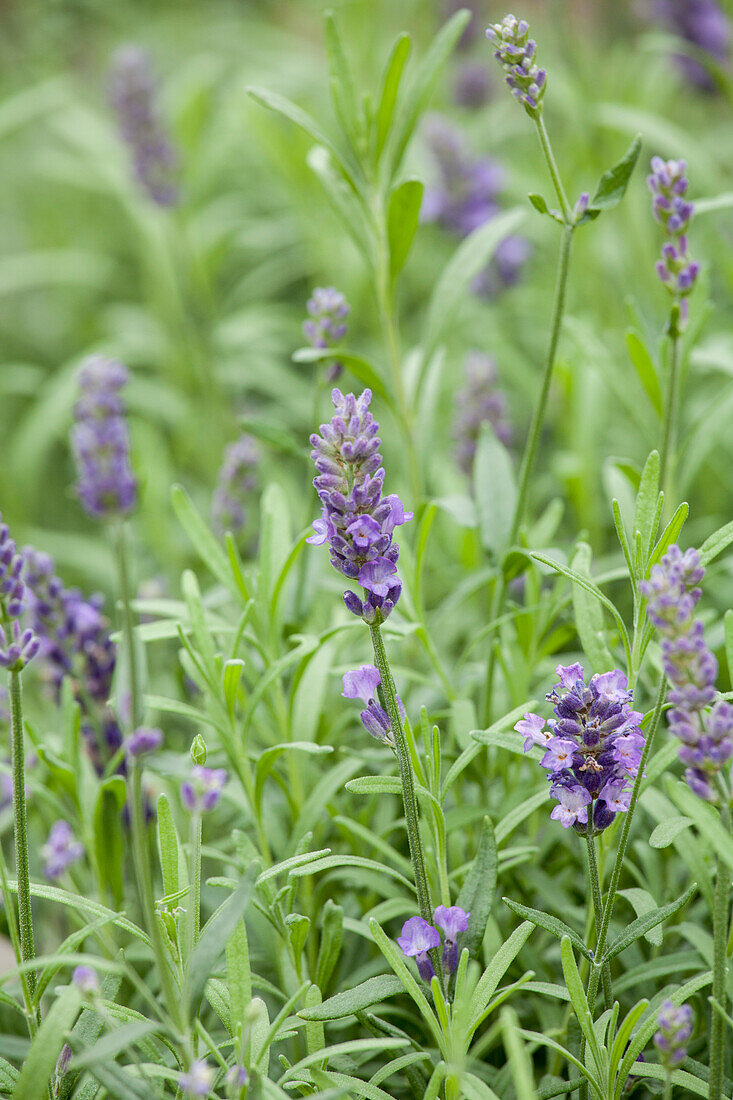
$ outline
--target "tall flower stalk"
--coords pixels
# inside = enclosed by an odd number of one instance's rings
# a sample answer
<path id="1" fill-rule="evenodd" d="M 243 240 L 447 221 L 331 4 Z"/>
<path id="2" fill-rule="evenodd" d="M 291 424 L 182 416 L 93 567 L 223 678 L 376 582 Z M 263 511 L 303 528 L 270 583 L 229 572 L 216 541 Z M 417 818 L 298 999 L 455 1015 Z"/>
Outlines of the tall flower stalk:
<path id="1" fill-rule="evenodd" d="M 494 56 L 504 69 L 506 82 L 514 96 L 522 105 L 534 124 L 560 208 L 556 216 L 562 227 L 551 323 L 541 382 L 521 459 L 517 494 L 508 543 L 515 544 L 526 511 L 529 487 L 536 460 L 540 437 L 545 418 L 564 313 L 573 233 L 586 211 L 589 196 L 583 194 L 575 208 L 571 208 L 560 175 L 542 115 L 543 102 L 547 81 L 546 70 L 538 67 L 535 62 L 536 42 L 529 38 L 529 23 L 507 14 L 502 22 L 490 26 L 485 33 L 495 48 Z M 500 570 L 495 583 L 490 610 L 490 622 L 494 624 L 502 612 L 507 588 L 504 573 Z M 491 701 L 495 661 L 492 631 L 489 635 L 490 649 L 485 689 L 485 717 L 488 722 Z"/>
<path id="2" fill-rule="evenodd" d="M 420 831 L 415 784 L 400 704 L 380 628 L 399 600 L 402 586 L 397 569 L 400 548 L 393 541 L 395 528 L 413 518 L 396 494 L 382 496 L 385 472 L 381 464 L 379 426 L 370 412 L 371 392 L 365 389 L 359 397 L 334 389 L 332 395 L 335 413 L 330 422 L 320 426 L 320 434 L 311 435 L 312 455 L 318 473 L 313 482 L 322 504 L 322 516 L 313 523 L 315 534 L 306 541 L 316 545 L 328 544 L 333 568 L 362 589 L 362 596 L 348 589 L 343 596 L 347 608 L 369 625 L 378 676 L 380 705 L 388 723 L 387 732 L 398 762 L 409 848 L 421 918 L 431 921 L 433 908 Z M 435 970 L 442 975 L 439 958 Z"/>
<path id="3" fill-rule="evenodd" d="M 688 185 L 685 160 L 665 161 L 657 155 L 651 162 L 652 173 L 646 179 L 653 196 L 652 207 L 655 218 L 661 224 L 668 239 L 662 249 L 662 256 L 656 265 L 657 274 L 673 300 L 667 330 L 669 341 L 669 352 L 665 378 L 660 451 L 660 483 L 668 499 L 673 500 L 671 494 L 679 403 L 680 341 L 688 319 L 688 297 L 694 287 L 700 265 L 689 257 L 687 232 L 695 207 L 685 197 Z"/>

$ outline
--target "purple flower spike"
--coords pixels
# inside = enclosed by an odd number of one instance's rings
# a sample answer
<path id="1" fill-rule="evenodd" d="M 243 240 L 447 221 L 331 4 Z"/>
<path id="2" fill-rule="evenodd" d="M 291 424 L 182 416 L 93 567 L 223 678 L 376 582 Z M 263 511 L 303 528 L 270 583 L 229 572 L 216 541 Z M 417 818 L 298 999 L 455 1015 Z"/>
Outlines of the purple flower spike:
<path id="1" fill-rule="evenodd" d="M 665 161 L 656 155 L 651 162 L 652 172 L 647 178 L 647 183 L 653 195 L 652 208 L 654 216 L 660 223 L 670 240 L 665 243 L 662 249 L 662 257 L 655 266 L 660 279 L 680 309 L 682 323 L 687 319 L 687 304 L 685 300 L 692 290 L 701 266 L 691 259 L 688 251 L 687 230 L 694 211 L 694 205 L 685 198 L 688 182 L 686 175 L 686 162 L 682 160 Z"/>
<path id="2" fill-rule="evenodd" d="M 458 938 L 460 934 L 467 931 L 470 914 L 458 906 L 447 907 L 440 905 L 435 909 L 433 918 L 436 924 L 443 932 L 444 936 L 443 959 L 443 966 L 448 973 L 454 973 L 458 964 Z"/>
<path id="3" fill-rule="evenodd" d="M 630 798 L 628 783 L 637 776 L 645 741 L 638 726 L 642 716 L 631 709 L 631 695 L 624 674 L 619 670 L 593 675 L 586 686 L 583 667 L 576 663 L 568 666 L 557 665 L 558 681 L 547 697 L 554 705 L 555 718 L 549 721 L 549 732 L 544 730 L 545 722 L 539 715 L 529 713 L 513 727 L 525 738 L 524 751 L 539 743 L 546 750 L 541 761 L 551 783 L 551 796 L 558 801 L 550 816 L 567 828 L 572 827 L 581 834 L 601 832 L 611 824 L 617 814 L 628 810 Z"/>
<path id="4" fill-rule="evenodd" d="M 349 610 L 369 623 L 382 623 L 389 615 L 400 597 L 401 583 L 396 571 L 400 548 L 392 542 L 395 528 L 413 518 L 396 495 L 382 496 L 384 476 L 379 449 L 378 425 L 369 410 L 371 391 L 367 389 L 358 398 L 334 388 L 332 395 L 335 412 L 330 423 L 321 425 L 321 434 L 311 435 L 312 455 L 317 471 L 314 485 L 322 504 L 322 516 L 313 523 L 315 534 L 307 540 L 315 545 L 329 544 L 331 564 L 350 581 L 359 583 L 365 591 L 363 600 L 352 592 L 344 593 L 344 599 Z"/>
<path id="5" fill-rule="evenodd" d="M 53 880 L 59 878 L 74 862 L 82 857 L 84 853 L 84 847 L 80 842 L 76 841 L 70 824 L 63 820 L 59 820 L 52 826 L 46 843 L 41 851 L 44 861 L 44 873 L 46 877 Z"/>
<path id="6" fill-rule="evenodd" d="M 658 1030 L 653 1037 L 653 1043 L 659 1054 L 661 1064 L 669 1071 L 680 1066 L 687 1057 L 686 1044 L 693 1032 L 693 1015 L 691 1007 L 687 1004 L 677 1007 L 668 999 L 662 1003 L 657 1019 Z"/>
<path id="7" fill-rule="evenodd" d="M 128 756 L 136 758 L 157 751 L 163 743 L 163 732 L 157 728 L 139 727 L 128 737 L 124 743 L 125 750 Z"/>
<path id="8" fill-rule="evenodd" d="M 727 66 L 730 56 L 730 24 L 724 10 L 716 0 L 653 0 L 651 11 L 653 16 L 679 37 L 709 56 L 712 61 L 721 66 Z M 710 72 L 697 59 L 687 55 L 677 54 L 674 60 L 685 79 L 701 91 L 711 93 L 716 91 L 717 85 Z"/>
<path id="9" fill-rule="evenodd" d="M 7 524 L 3 523 L 0 514 L 0 666 L 12 672 L 19 672 L 39 653 L 40 641 L 35 630 L 22 627 L 19 621 L 33 595 L 31 585 L 34 579 L 29 576 L 24 555 L 18 552 L 15 541 L 11 538 Z"/>
<path id="10" fill-rule="evenodd" d="M 191 813 L 200 813 L 212 811 L 219 801 L 223 788 L 228 778 L 227 773 L 224 769 L 212 769 L 198 765 L 192 767 L 192 778 L 181 783 L 181 797 L 185 808 Z"/>
<path id="11" fill-rule="evenodd" d="M 667 715 L 670 731 L 683 743 L 678 756 L 687 766 L 685 778 L 692 791 L 705 801 L 718 802 L 718 776 L 733 755 L 733 707 L 724 701 L 715 702 L 718 666 L 714 655 L 706 646 L 702 621 L 694 619 L 694 611 L 701 594 L 700 584 L 705 573 L 697 551 L 690 549 L 684 553 L 674 544 L 651 571 L 649 579 L 641 582 L 641 591 L 648 601 L 647 610 L 649 618 L 662 636 L 662 654 L 665 674 L 670 684 L 668 699 L 674 705 Z"/>
<path id="12" fill-rule="evenodd" d="M 309 316 L 302 326 L 305 337 L 315 349 L 325 349 L 334 347 L 343 342 L 347 332 L 345 320 L 349 314 L 350 308 L 344 295 L 334 287 L 315 288 L 306 306 Z M 327 366 L 326 379 L 329 383 L 335 382 L 343 371 L 343 365 L 337 361 L 333 361 Z"/>
<path id="13" fill-rule="evenodd" d="M 153 72 L 151 56 L 144 50 L 132 44 L 120 49 L 113 57 L 110 79 L 110 101 L 117 118 L 120 135 L 129 148 L 137 181 L 153 202 L 160 206 L 174 206 L 178 199 L 178 189 L 175 182 L 177 155 L 162 123 L 156 101 L 157 83 Z"/>
<path id="14" fill-rule="evenodd" d="M 484 422 L 490 424 L 500 442 L 507 446 L 511 443 L 513 432 L 507 416 L 508 408 L 505 395 L 497 386 L 497 368 L 494 360 L 478 351 L 468 353 L 465 362 L 465 383 L 456 396 L 453 432 L 456 458 L 460 467 L 467 477 L 471 478 L 478 439 Z"/>
<path id="15" fill-rule="evenodd" d="M 542 102 L 546 89 L 547 71 L 538 67 L 534 59 L 536 52 L 536 42 L 529 38 L 529 24 L 524 20 L 519 20 L 513 15 L 507 14 L 501 22 L 491 25 L 486 31 L 487 38 L 494 47 L 494 56 L 501 65 L 505 74 L 505 80 L 513 96 L 520 102 L 531 117 L 538 118 L 542 111 Z"/>
<path id="16" fill-rule="evenodd" d="M 219 472 L 217 486 L 212 499 L 212 519 L 214 527 L 220 535 L 230 532 L 235 534 L 241 531 L 247 523 L 248 509 L 258 485 L 257 469 L 260 462 L 260 452 L 253 438 L 244 432 L 239 439 L 227 447 L 222 466 Z"/>
<path id="17" fill-rule="evenodd" d="M 101 356 L 93 356 L 86 360 L 79 373 L 80 398 L 75 407 L 75 424 L 72 431 L 71 440 L 78 476 L 76 490 L 83 508 L 91 516 L 98 519 L 126 515 L 134 508 L 137 497 L 137 484 L 130 465 L 129 439 L 124 403 L 119 393 L 128 381 L 128 371 L 121 363 Z"/>
<path id="18" fill-rule="evenodd" d="M 240 1089 L 247 1085 L 249 1080 L 248 1072 L 245 1066 L 235 1064 L 229 1070 L 226 1078 L 227 1084 L 230 1089 Z"/>
<path id="19" fill-rule="evenodd" d="M 414 916 L 404 923 L 401 936 L 397 938 L 397 943 L 405 956 L 415 958 L 420 976 L 425 982 L 429 984 L 435 972 L 428 954 L 430 950 L 440 947 L 441 943 L 440 933 L 422 917 Z"/>
<path id="20" fill-rule="evenodd" d="M 208 1098 L 214 1083 L 215 1071 L 204 1059 L 195 1059 L 191 1064 L 186 1072 L 179 1077 L 179 1085 L 184 1095 L 190 1098 Z"/>

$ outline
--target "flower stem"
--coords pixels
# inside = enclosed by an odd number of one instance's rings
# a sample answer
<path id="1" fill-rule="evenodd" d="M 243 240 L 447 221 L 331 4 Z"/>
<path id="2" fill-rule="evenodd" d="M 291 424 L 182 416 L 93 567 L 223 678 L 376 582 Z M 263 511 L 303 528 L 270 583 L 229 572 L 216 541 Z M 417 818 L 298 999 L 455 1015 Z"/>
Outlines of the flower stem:
<path id="1" fill-rule="evenodd" d="M 602 967 L 599 963 L 605 949 L 609 926 L 615 903 L 632 821 L 639 796 L 645 768 L 660 718 L 666 694 L 666 678 L 662 676 L 653 713 L 632 792 L 628 811 L 624 814 L 624 821 L 607 894 L 600 927 L 598 931 L 594 961 L 590 973 L 588 989 L 588 1002 L 593 1014 Z"/>
<path id="2" fill-rule="evenodd" d="M 418 807 L 415 791 L 414 777 L 402 721 L 397 702 L 397 694 L 379 625 L 371 624 L 370 630 L 376 665 L 379 672 L 399 766 L 408 841 L 414 876 L 419 910 L 422 918 L 430 924 L 433 919 L 433 907 L 420 832 Z M 443 982 L 442 967 L 439 950 L 435 949 L 430 955 L 442 986 Z"/>
<path id="3" fill-rule="evenodd" d="M 545 359 L 542 383 L 528 432 L 520 467 L 518 491 L 508 543 L 509 547 L 515 543 L 525 515 L 529 486 L 535 463 L 542 429 L 544 424 L 565 306 L 573 226 L 567 223 L 563 228 L 556 279 L 554 302 L 550 333 Z M 485 689 L 486 696 L 484 710 L 486 722 L 490 721 L 490 712 L 496 656 L 493 642 L 494 630 L 489 633 L 490 652 L 488 659 Z M 503 569 L 500 569 L 493 592 L 489 616 L 490 623 L 497 620 L 502 613 L 506 591 L 506 582 Z M 542 132 L 546 134 L 542 125 Z"/>
<path id="4" fill-rule="evenodd" d="M 672 504 L 672 480 L 679 399 L 680 337 L 676 326 L 670 328 L 669 335 L 670 355 L 666 377 L 661 430 L 660 461 L 660 485 L 665 494 L 665 500 Z"/>
<path id="5" fill-rule="evenodd" d="M 665 1078 L 664 1092 L 663 1095 L 663 1100 L 672 1100 L 672 1087 L 671 1076 L 668 1072 Z"/>
<path id="6" fill-rule="evenodd" d="M 547 164 L 566 225 L 570 226 L 572 222 L 572 212 L 559 173 L 542 115 L 540 114 L 535 120 L 537 132 L 545 159 Z"/>
<path id="7" fill-rule="evenodd" d="M 718 1011 L 715 1006 L 711 1006 L 709 1100 L 721 1100 L 723 1085 L 725 1045 L 725 1020 L 722 1014 L 726 1007 L 727 946 L 729 906 L 730 873 L 726 864 L 720 856 L 716 862 L 716 880 L 713 917 L 713 931 L 714 949 L 712 995 L 722 1011 Z M 723 819 L 726 828 L 730 829 L 730 809 L 724 802 Z"/>
<path id="8" fill-rule="evenodd" d="M 24 962 L 34 959 L 35 954 L 29 874 L 24 746 L 21 675 L 19 671 L 10 672 L 11 745 L 13 789 L 14 833 L 16 868 L 18 887 L 18 914 L 21 954 Z M 28 987 L 31 997 L 35 994 L 37 974 L 32 968 L 27 974 Z"/>
<path id="9" fill-rule="evenodd" d="M 590 834 L 586 836 L 588 859 L 588 873 L 593 902 L 596 934 L 600 928 L 603 914 L 603 908 L 594 835 Z M 607 964 L 602 967 L 602 984 L 604 1003 L 605 1010 L 611 1009 L 613 1003 L 610 973 L 610 968 Z"/>
<path id="10" fill-rule="evenodd" d="M 132 595 L 130 579 L 126 530 L 124 522 L 120 521 L 116 531 L 115 546 L 117 552 L 120 595 L 122 606 L 123 628 L 127 658 L 128 685 L 130 696 L 130 724 L 133 731 L 140 725 L 142 710 L 139 687 L 134 630 L 134 622 L 131 604 Z"/>

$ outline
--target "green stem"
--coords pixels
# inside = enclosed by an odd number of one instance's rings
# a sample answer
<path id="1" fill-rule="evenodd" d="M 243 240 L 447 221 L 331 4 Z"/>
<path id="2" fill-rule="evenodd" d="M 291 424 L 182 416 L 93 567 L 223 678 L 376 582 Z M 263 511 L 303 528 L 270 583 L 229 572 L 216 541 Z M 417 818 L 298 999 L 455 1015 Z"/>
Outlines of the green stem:
<path id="1" fill-rule="evenodd" d="M 573 226 L 568 224 L 563 227 L 556 279 L 553 310 L 550 333 L 545 359 L 543 377 L 526 440 L 520 467 L 518 491 L 509 538 L 508 546 L 515 545 L 525 514 L 530 481 L 534 469 L 541 433 L 544 424 L 565 306 Z M 494 630 L 489 633 L 490 650 L 488 660 L 485 689 L 486 695 L 484 710 L 486 722 L 490 721 L 490 712 L 496 656 L 494 644 Z M 498 574 L 493 593 L 489 616 L 490 623 L 500 618 L 503 608 L 506 591 L 506 580 L 502 569 Z"/>
<path id="2" fill-rule="evenodd" d="M 588 872 L 593 902 L 596 934 L 600 928 L 602 920 L 603 909 L 595 843 L 595 837 L 592 833 L 586 836 L 587 843 L 588 863 Z M 610 967 L 606 964 L 603 968 L 602 979 L 604 1006 L 606 1010 L 610 1009 L 613 1003 L 610 973 Z"/>
<path id="3" fill-rule="evenodd" d="M 190 826 L 190 881 L 191 895 L 186 915 L 185 959 L 188 966 L 194 946 L 198 940 L 200 917 L 201 874 L 201 841 L 202 833 L 201 816 L 197 811 L 191 815 Z"/>
<path id="4" fill-rule="evenodd" d="M 624 821 L 607 894 L 600 928 L 598 932 L 594 961 L 590 973 L 588 991 L 588 1002 L 593 1014 L 602 966 L 597 964 L 602 958 L 605 949 L 610 921 L 612 916 L 621 875 L 632 821 L 640 793 L 644 772 L 659 722 L 666 694 L 666 680 L 664 675 L 660 682 L 657 698 L 633 788 L 628 811 L 624 815 Z"/>
<path id="5" fill-rule="evenodd" d="M 663 1100 L 672 1100 L 672 1087 L 671 1076 L 668 1072 L 665 1081 L 664 1092 L 663 1096 Z"/>
<path id="6" fill-rule="evenodd" d="M 376 665 L 380 674 L 381 684 L 395 746 L 395 751 L 399 765 L 408 841 L 414 876 L 420 916 L 430 924 L 433 920 L 433 907 L 420 832 L 418 808 L 413 773 L 401 715 L 398 707 L 396 690 L 379 625 L 371 624 L 370 629 Z M 442 985 L 442 967 L 438 951 L 430 953 L 436 955 L 433 963 Z"/>
<path id="7" fill-rule="evenodd" d="M 117 553 L 120 595 L 122 606 L 123 630 L 127 655 L 128 684 L 130 696 L 130 724 L 133 731 L 141 723 L 142 708 L 139 687 L 134 630 L 134 619 L 131 605 L 132 595 L 129 570 L 126 531 L 124 522 L 120 521 L 115 534 L 115 545 Z"/>
<path id="8" fill-rule="evenodd" d="M 713 926 L 714 953 L 712 995 L 723 1012 L 726 1008 L 727 938 L 728 932 L 730 873 L 724 860 L 719 856 L 716 862 L 716 882 L 714 899 Z M 721 1012 L 711 1005 L 709 1100 L 721 1100 L 723 1085 L 725 1046 L 725 1020 Z M 726 830 L 730 830 L 730 809 L 724 802 L 723 819 Z"/>
<path id="9" fill-rule="evenodd" d="M 8 883 L 8 877 L 4 854 L 0 844 L 0 885 L 4 902 L 7 923 L 16 961 L 19 967 L 23 960 L 13 898 Z M 26 1022 L 31 1040 L 38 1030 L 38 1015 L 29 986 L 28 974 L 22 970 L 19 975 L 25 1008 Z"/>
<path id="10" fill-rule="evenodd" d="M 676 327 L 670 329 L 670 355 L 666 378 L 661 430 L 660 461 L 660 485 L 665 494 L 665 499 L 670 505 L 672 501 L 672 480 L 679 399 L 680 337 Z"/>
<path id="11" fill-rule="evenodd" d="M 35 954 L 29 874 L 26 795 L 21 675 L 18 670 L 10 672 L 11 745 L 13 788 L 14 834 L 16 868 L 18 887 L 18 914 L 21 952 L 23 961 L 27 962 L 34 958 Z M 37 976 L 32 968 L 27 974 L 28 989 L 32 998 L 35 993 Z"/>
<path id="12" fill-rule="evenodd" d="M 535 120 L 537 132 L 545 159 L 547 164 L 566 225 L 571 226 L 573 214 L 564 189 L 553 153 L 542 115 L 539 115 Z"/>

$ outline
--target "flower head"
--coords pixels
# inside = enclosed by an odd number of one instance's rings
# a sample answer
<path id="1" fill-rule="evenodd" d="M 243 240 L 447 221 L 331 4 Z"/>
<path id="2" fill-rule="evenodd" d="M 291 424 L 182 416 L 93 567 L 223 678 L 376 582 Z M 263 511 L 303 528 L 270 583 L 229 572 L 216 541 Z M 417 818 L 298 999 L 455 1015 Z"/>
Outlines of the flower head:
<path id="1" fill-rule="evenodd" d="M 52 826 L 46 843 L 42 848 L 41 853 L 44 860 L 44 873 L 48 879 L 57 879 L 77 860 L 84 855 L 84 846 L 75 839 L 71 825 L 66 820 L 59 820 Z"/>
<path id="2" fill-rule="evenodd" d="M 701 266 L 690 258 L 688 250 L 687 230 L 694 212 L 694 205 L 685 198 L 688 185 L 685 160 L 665 160 L 655 155 L 651 162 L 652 172 L 647 178 L 647 183 L 653 195 L 652 207 L 655 218 L 659 221 L 669 239 L 663 246 L 661 259 L 657 262 L 656 269 L 660 279 L 679 307 L 683 324 L 687 317 L 687 297 L 693 288 Z"/>
<path id="3" fill-rule="evenodd" d="M 79 965 L 74 970 L 72 976 L 72 981 L 79 991 L 85 995 L 92 995 L 98 992 L 100 988 L 97 974 L 93 967 L 86 965 Z"/>
<path id="4" fill-rule="evenodd" d="M 344 295 L 334 287 L 317 287 L 313 292 L 306 306 L 309 317 L 303 324 L 303 333 L 314 348 L 323 349 L 334 347 L 344 339 L 347 331 L 345 320 L 349 316 L 350 308 Z"/>
<path id="5" fill-rule="evenodd" d="M 7 524 L 3 523 L 0 514 L 0 665 L 13 672 L 20 672 L 39 651 L 40 641 L 33 629 L 23 629 L 19 621 L 25 610 L 31 594 L 29 590 L 25 559 L 17 550 L 15 541 L 11 538 Z"/>
<path id="6" fill-rule="evenodd" d="M 397 937 L 397 943 L 406 957 L 415 957 L 420 975 L 425 982 L 430 982 L 435 973 L 433 965 L 429 957 L 429 952 L 441 945 L 440 933 L 422 917 L 414 916 L 406 921 L 403 926 L 401 936 Z"/>
<path id="7" fill-rule="evenodd" d="M 124 741 L 124 747 L 128 756 L 135 758 L 154 752 L 159 749 L 163 741 L 163 733 L 159 728 L 139 727 Z"/>
<path id="8" fill-rule="evenodd" d="M 245 433 L 227 447 L 212 500 L 212 515 L 213 525 L 220 534 L 230 532 L 235 534 L 244 528 L 247 521 L 247 509 L 251 502 L 258 485 L 257 469 L 260 462 L 260 453 L 252 436 Z"/>
<path id="9" fill-rule="evenodd" d="M 345 673 L 343 677 L 344 690 L 342 694 L 345 698 L 360 699 L 367 705 L 360 715 L 361 721 L 368 733 L 376 739 L 394 748 L 394 738 L 389 717 L 380 699 L 378 689 L 381 683 L 379 670 L 374 665 L 364 665 L 355 670 Z M 403 719 L 405 714 L 401 699 L 397 695 L 397 704 Z"/>
<path id="10" fill-rule="evenodd" d="M 350 591 L 343 595 L 348 609 L 369 623 L 383 622 L 392 611 L 401 594 L 401 582 L 397 573 L 399 549 L 393 542 L 394 529 L 412 518 L 395 494 L 382 496 L 384 476 L 379 449 L 378 425 L 369 410 L 371 391 L 367 389 L 357 398 L 334 389 L 332 395 L 335 412 L 330 423 L 321 425 L 321 434 L 311 435 L 312 455 L 317 471 L 314 485 L 322 504 L 322 516 L 313 523 L 315 534 L 307 540 L 316 545 L 329 544 L 332 566 L 364 589 L 363 600 Z"/>
<path id="11" fill-rule="evenodd" d="M 214 809 L 218 802 L 228 777 L 225 769 L 211 769 L 201 765 L 193 765 L 191 779 L 184 781 L 181 785 L 181 795 L 184 806 L 190 813 L 199 812 L 208 812 Z"/>
<path id="12" fill-rule="evenodd" d="M 687 1057 L 686 1044 L 693 1032 L 693 1015 L 691 1007 L 686 1004 L 677 1007 L 668 999 L 662 1003 L 657 1019 L 658 1031 L 654 1034 L 653 1042 L 659 1054 L 661 1064 L 670 1070 L 681 1065 Z"/>
<path id="13" fill-rule="evenodd" d="M 637 776 L 645 740 L 639 729 L 641 714 L 631 709 L 631 695 L 624 674 L 619 670 L 593 675 L 586 686 L 583 666 L 576 663 L 568 666 L 559 665 L 556 670 L 559 679 L 547 697 L 554 705 L 555 719 L 550 720 L 548 732 L 541 716 L 529 713 L 513 727 L 525 737 L 525 752 L 537 743 L 545 749 L 541 762 L 551 784 L 551 796 L 558 801 L 550 814 L 566 828 L 574 827 L 578 833 L 600 832 L 612 823 L 617 813 L 628 811 L 630 795 L 627 784 Z"/>
<path id="14" fill-rule="evenodd" d="M 79 373 L 80 397 L 75 407 L 75 423 L 70 437 L 77 469 L 77 494 L 85 511 L 95 519 L 127 515 L 135 505 L 137 497 L 137 484 L 130 465 L 130 448 L 125 406 L 120 394 L 128 379 L 127 370 L 121 363 L 101 356 L 92 356 L 85 361 Z"/>
<path id="15" fill-rule="evenodd" d="M 172 206 L 178 201 L 178 190 L 175 180 L 177 156 L 169 137 L 164 128 L 157 105 L 157 82 L 154 75 L 151 58 L 148 52 L 134 45 L 129 45 L 120 49 L 113 57 L 110 79 L 110 101 L 116 116 L 121 137 L 130 149 L 136 180 L 154 203 L 160 206 Z"/>
<path id="16" fill-rule="evenodd" d="M 535 61 L 536 42 L 529 38 L 529 24 L 524 20 L 519 20 L 513 15 L 507 14 L 501 22 L 491 25 L 486 32 L 486 36 L 495 48 L 494 56 L 501 65 L 505 73 L 505 80 L 513 95 L 523 106 L 531 117 L 536 118 L 542 113 L 542 102 L 546 89 L 547 70 L 538 67 Z"/>

